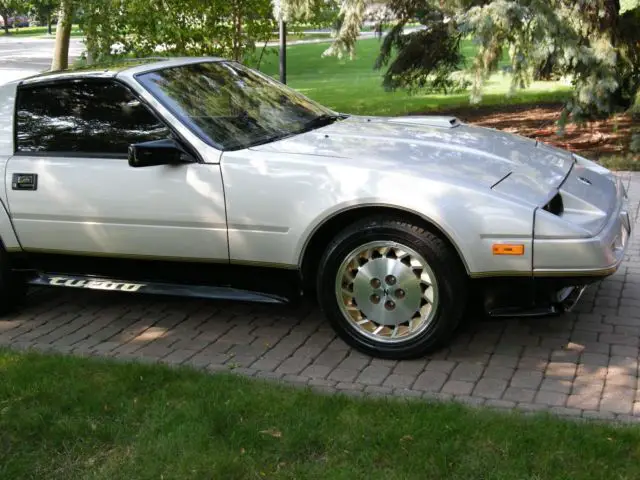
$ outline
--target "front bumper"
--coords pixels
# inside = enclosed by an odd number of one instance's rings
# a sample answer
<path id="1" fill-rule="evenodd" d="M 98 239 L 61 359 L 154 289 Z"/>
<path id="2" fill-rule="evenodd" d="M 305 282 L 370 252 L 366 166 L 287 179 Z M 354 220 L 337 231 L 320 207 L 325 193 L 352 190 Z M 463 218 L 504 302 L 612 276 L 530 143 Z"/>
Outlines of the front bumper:
<path id="1" fill-rule="evenodd" d="M 534 238 L 534 267 L 530 276 L 516 277 L 499 277 L 487 278 L 479 281 L 478 290 L 482 293 L 485 312 L 493 316 L 543 316 L 563 313 L 573 308 L 588 285 L 601 280 L 615 273 L 624 259 L 630 240 L 635 219 L 631 218 L 627 193 L 621 180 L 615 179 L 615 199 L 602 226 L 595 234 L 577 238 Z"/>
<path id="2" fill-rule="evenodd" d="M 599 233 L 591 237 L 585 238 L 555 239 L 534 239 L 534 259 L 533 277 L 559 277 L 590 276 L 601 277 L 613 274 L 619 267 L 624 258 L 632 232 L 632 220 L 630 216 L 627 193 L 621 180 L 616 178 L 616 186 L 617 194 L 616 203 L 607 221 Z"/>

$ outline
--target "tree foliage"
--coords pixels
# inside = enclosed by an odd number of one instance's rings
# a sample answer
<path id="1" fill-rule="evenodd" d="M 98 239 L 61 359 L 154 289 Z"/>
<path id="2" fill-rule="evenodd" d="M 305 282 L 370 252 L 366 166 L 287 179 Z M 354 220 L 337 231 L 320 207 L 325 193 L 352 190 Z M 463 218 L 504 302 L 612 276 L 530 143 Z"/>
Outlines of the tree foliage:
<path id="1" fill-rule="evenodd" d="M 213 55 L 242 60 L 246 53 L 254 49 L 257 42 L 264 41 L 275 28 L 270 0 L 210 0 L 206 2 L 199 0 L 161 0 L 155 3 L 144 0 L 78 0 L 82 7 L 81 26 L 86 35 L 86 44 L 90 62 L 121 55 L 145 56 L 156 55 L 179 55 L 198 56 Z"/>
<path id="2" fill-rule="evenodd" d="M 14 16 L 18 14 L 25 13 L 27 9 L 26 1 L 22 0 L 0 0 L 0 16 L 3 21 L 3 28 L 8 35 L 9 31 L 9 19 Z"/>
<path id="3" fill-rule="evenodd" d="M 388 88 L 426 88 L 443 91 L 451 87 L 453 74 L 460 70 L 459 39 L 471 37 L 478 47 L 477 54 L 465 71 L 472 84 L 471 102 L 481 102 L 483 87 L 488 77 L 497 70 L 505 48 L 509 54 L 513 89 L 528 87 L 535 78 L 554 76 L 571 78 L 575 92 L 567 106 L 565 120 L 581 120 L 606 117 L 615 112 L 630 109 L 640 88 L 640 0 L 598 0 L 385 0 L 394 15 L 395 24 L 382 44 L 376 67 L 385 68 L 384 85 Z M 342 0 L 342 24 L 334 44 L 324 53 L 330 55 L 353 55 L 362 14 L 366 5 L 365 0 Z M 410 21 L 418 21 L 424 29 L 404 35 L 402 27 Z"/>
<path id="4" fill-rule="evenodd" d="M 29 0 L 27 2 L 29 11 L 37 20 L 48 27 L 48 33 L 52 34 L 51 28 L 52 18 L 57 11 L 60 5 L 59 0 Z"/>

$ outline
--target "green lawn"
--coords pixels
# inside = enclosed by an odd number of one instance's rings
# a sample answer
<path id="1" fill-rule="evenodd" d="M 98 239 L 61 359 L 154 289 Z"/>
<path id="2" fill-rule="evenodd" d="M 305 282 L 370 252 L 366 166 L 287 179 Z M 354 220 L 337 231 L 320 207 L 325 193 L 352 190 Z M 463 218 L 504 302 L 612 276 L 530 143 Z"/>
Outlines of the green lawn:
<path id="1" fill-rule="evenodd" d="M 14 28 L 9 30 L 9 35 L 24 36 L 39 36 L 48 35 L 48 30 L 46 26 L 30 26 L 32 27 L 18 28 Z M 72 28 L 72 36 L 82 36 L 82 31 L 75 24 Z M 0 36 L 6 35 L 4 29 L 0 29 Z M 55 24 L 52 28 L 53 35 L 55 35 L 56 29 Z"/>
<path id="2" fill-rule="evenodd" d="M 190 370 L 45 355 L 0 351 L 0 478 L 7 479 L 225 479 L 283 478 L 292 479 L 530 479 L 640 479 L 640 429 L 634 428 L 517 414 L 418 401 L 359 399 L 342 396 L 329 396 L 230 375 L 212 376 Z"/>
<path id="3" fill-rule="evenodd" d="M 394 115 L 431 110 L 441 110 L 468 105 L 468 94 L 430 95 L 421 94 L 413 95 L 400 91 L 391 93 L 384 91 L 381 85 L 382 72 L 373 70 L 373 65 L 379 49 L 379 42 L 375 38 L 358 41 L 357 58 L 353 60 L 346 59 L 340 60 L 334 57 L 320 57 L 329 44 L 316 44 L 292 46 L 288 48 L 288 84 L 314 99 L 332 108 L 346 113 L 365 114 Z M 559 101 L 566 97 L 571 88 L 556 82 L 536 82 L 530 88 L 511 97 L 507 96 L 511 77 L 507 74 L 496 74 L 488 82 L 482 105 L 546 102 Z M 269 54 L 264 56 L 260 69 L 273 76 L 278 76 L 278 58 L 275 49 L 270 49 Z M 463 50 L 467 58 L 471 57 L 476 49 L 470 40 L 463 43 Z M 249 65 L 255 66 L 255 61 L 249 61 Z"/>

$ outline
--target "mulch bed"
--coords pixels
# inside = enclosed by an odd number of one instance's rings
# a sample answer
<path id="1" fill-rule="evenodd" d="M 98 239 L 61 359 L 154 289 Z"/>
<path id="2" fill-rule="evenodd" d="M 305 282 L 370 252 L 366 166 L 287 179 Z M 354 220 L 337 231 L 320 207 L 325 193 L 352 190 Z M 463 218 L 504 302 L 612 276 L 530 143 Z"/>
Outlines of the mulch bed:
<path id="1" fill-rule="evenodd" d="M 625 155 L 629 153 L 631 131 L 634 121 L 630 114 L 619 114 L 608 120 L 591 122 L 585 125 L 567 125 L 564 135 L 559 137 L 557 123 L 562 113 L 562 104 L 552 104 L 498 106 L 492 107 L 467 107 L 448 110 L 443 113 L 457 117 L 464 122 L 497 129 L 519 134 L 542 141 L 593 159 L 614 155 Z M 634 126 L 639 127 L 639 123 L 636 118 Z"/>

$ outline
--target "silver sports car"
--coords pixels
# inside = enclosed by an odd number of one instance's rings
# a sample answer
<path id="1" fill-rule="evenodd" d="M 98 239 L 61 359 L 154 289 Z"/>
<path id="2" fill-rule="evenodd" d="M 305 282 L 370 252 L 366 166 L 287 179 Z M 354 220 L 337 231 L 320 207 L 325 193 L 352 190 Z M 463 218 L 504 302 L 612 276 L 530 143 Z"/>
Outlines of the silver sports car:
<path id="1" fill-rule="evenodd" d="M 348 343 L 369 354 L 394 359 L 420 356 L 447 343 L 469 304 L 479 303 L 488 315 L 551 315 L 573 306 L 586 285 L 614 273 L 623 258 L 631 226 L 624 187 L 609 171 L 586 159 L 527 138 L 472 126 L 448 116 L 411 116 L 387 118 L 351 115 L 332 111 L 267 76 L 235 62 L 214 58 L 153 58 L 88 69 L 40 75 L 0 86 L 0 168 L 6 180 L 0 192 L 0 304 L 5 310 L 20 303 L 28 284 L 127 292 L 175 294 L 251 301 L 286 302 L 305 296 L 315 297 L 338 334 Z"/>

